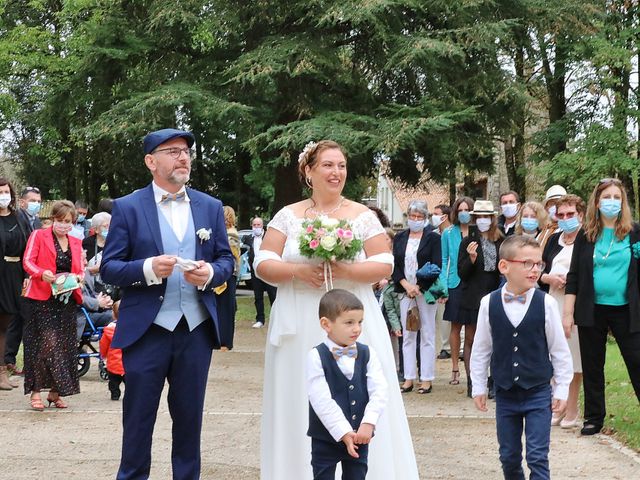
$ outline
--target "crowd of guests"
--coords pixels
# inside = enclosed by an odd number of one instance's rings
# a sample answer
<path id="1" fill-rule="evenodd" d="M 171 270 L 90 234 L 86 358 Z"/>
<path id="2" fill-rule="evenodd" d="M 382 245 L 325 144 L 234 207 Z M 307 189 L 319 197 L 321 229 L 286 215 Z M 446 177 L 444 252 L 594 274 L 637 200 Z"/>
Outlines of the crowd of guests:
<path id="1" fill-rule="evenodd" d="M 399 377 L 403 379 L 400 389 L 405 393 L 412 391 L 415 383 L 419 381 L 418 393 L 431 393 L 435 358 L 452 358 L 450 385 L 460 383 L 460 350 L 467 377 L 467 393 L 470 398 L 473 390 L 469 368 L 481 299 L 506 283 L 499 269 L 501 243 L 510 236 L 523 236 L 535 239 L 542 249 L 542 263 L 526 265 L 537 278 L 536 287 L 549 293 L 557 302 L 573 363 L 573 379 L 570 385 L 566 410 L 553 415 L 550 424 L 568 428 L 576 427 L 579 420 L 578 400 L 580 389 L 584 387 L 584 422 L 580 432 L 584 435 L 597 434 L 603 427 L 606 412 L 604 367 L 607 338 L 611 333 L 618 344 L 636 394 L 640 401 L 640 287 L 638 283 L 638 262 L 640 258 L 640 227 L 632 221 L 625 187 L 619 180 L 610 178 L 599 181 L 587 202 L 558 185 L 549 188 L 542 202 L 532 201 L 522 202 L 517 192 L 509 191 L 500 195 L 498 210 L 490 200 L 474 200 L 464 196 L 456 199 L 451 206 L 439 205 L 430 212 L 424 201 L 411 201 L 406 212 L 408 228 L 397 233 L 393 239 L 394 270 L 391 278 L 376 285 L 392 339 L 397 348 Z M 444 322 L 450 323 L 448 345 L 451 351 L 442 350 L 437 357 L 435 345 L 439 342 L 446 348 L 447 343 L 437 339 L 436 318 L 439 309 Z M 436 283 L 432 278 L 421 285 L 420 272 L 436 269 L 439 273 Z M 490 399 L 496 394 L 490 375 L 487 386 Z M 419 317 L 418 327 L 408 326 L 414 314 Z M 378 212 L 382 222 L 388 221 Z"/>
<path id="2" fill-rule="evenodd" d="M 578 396 L 583 386 L 585 400 L 583 434 L 599 433 L 605 418 L 604 364 L 607 335 L 614 334 L 627 367 L 636 394 L 640 399 L 640 288 L 638 284 L 638 260 L 640 256 L 640 228 L 632 222 L 625 186 L 617 179 L 602 179 L 594 189 L 588 202 L 556 185 L 549 188 L 542 202 L 522 202 L 517 192 L 509 191 L 499 196 L 499 210 L 490 201 L 459 197 L 450 205 L 436 205 L 431 212 L 425 201 L 413 200 L 407 210 L 407 228 L 396 233 L 387 227 L 395 264 L 392 275 L 375 286 L 392 338 L 402 392 L 432 392 L 436 358 L 451 358 L 451 386 L 461 382 L 461 362 L 465 367 L 468 396 L 473 393 L 469 367 L 481 299 L 504 283 L 498 267 L 501 242 L 512 234 L 535 238 L 543 250 L 543 265 L 537 285 L 557 301 L 574 366 L 566 412 L 552 417 L 551 424 L 570 429 L 579 421 Z M 119 292 L 100 280 L 99 266 L 110 223 L 110 200 L 101 201 L 101 209 L 89 220 L 86 202 L 55 201 L 47 215 L 39 215 L 42 201 L 39 189 L 26 186 L 18 196 L 9 180 L 0 178 L 0 391 L 19 387 L 11 375 L 23 373 L 15 365 L 20 342 L 24 343 L 24 390 L 34 411 L 45 408 L 40 392 L 48 390 L 47 402 L 58 408 L 67 408 L 62 398 L 80 392 L 76 371 L 77 340 L 84 327 L 86 313 L 97 327 L 114 326 L 112 311 Z M 235 291 L 243 248 L 248 250 L 250 269 L 265 232 L 262 218 L 252 218 L 252 233 L 240 239 L 233 209 L 227 206 L 224 211 L 228 239 L 237 264 L 232 277 L 217 290 L 219 314 L 227 331 L 221 331 L 222 348 L 232 349 L 236 307 Z M 265 326 L 264 292 L 273 304 L 277 290 L 253 275 L 256 312 L 254 328 Z M 117 366 L 110 387 L 113 399 L 119 398 L 119 378 L 123 373 Z M 62 285 L 69 290 L 56 295 L 50 286 L 75 277 L 78 285 Z M 383 213 L 377 212 L 384 226 L 390 227 Z M 489 376 L 489 398 L 495 393 Z"/>
<path id="3" fill-rule="evenodd" d="M 46 211 L 42 211 L 42 196 L 38 187 L 26 186 L 18 196 L 9 179 L 0 178 L 0 390 L 11 390 L 20 386 L 12 376 L 24 375 L 24 393 L 29 396 L 30 407 L 37 411 L 45 410 L 41 391 L 47 391 L 46 402 L 56 408 L 68 408 L 63 398 L 79 393 L 80 389 L 77 372 L 78 339 L 83 332 L 88 315 L 95 327 L 105 327 L 113 321 L 112 310 L 118 294 L 117 290 L 101 281 L 98 271 L 102 252 L 109 228 L 111 200 L 107 199 L 100 201 L 100 210 L 89 221 L 87 203 L 80 200 L 75 203 L 65 200 L 51 202 Z M 18 369 L 16 359 L 21 343 L 23 347 L 24 369 Z"/>

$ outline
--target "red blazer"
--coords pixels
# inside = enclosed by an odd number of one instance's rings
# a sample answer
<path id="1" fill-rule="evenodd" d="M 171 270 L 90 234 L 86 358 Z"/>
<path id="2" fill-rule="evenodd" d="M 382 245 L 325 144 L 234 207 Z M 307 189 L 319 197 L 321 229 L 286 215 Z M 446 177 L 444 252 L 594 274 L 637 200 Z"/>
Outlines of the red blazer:
<path id="1" fill-rule="evenodd" d="M 100 341 L 100 354 L 101 358 L 106 359 L 106 365 L 107 371 L 117 375 L 125 375 L 125 373 L 122 361 L 122 350 L 117 348 L 111 348 L 111 344 L 115 329 L 116 329 L 116 322 L 112 322 L 104 328 Z"/>
<path id="2" fill-rule="evenodd" d="M 50 284 L 42 280 L 42 275 L 44 271 L 48 270 L 56 274 L 56 253 L 52 228 L 33 230 L 29 237 L 23 258 L 23 267 L 26 273 L 31 279 L 27 286 L 24 296 L 34 300 L 46 300 L 50 298 L 52 293 Z M 82 244 L 80 239 L 68 235 L 69 246 L 72 258 L 71 273 L 83 276 L 82 259 Z M 77 304 L 82 304 L 82 294 L 80 289 L 75 289 L 72 295 Z"/>

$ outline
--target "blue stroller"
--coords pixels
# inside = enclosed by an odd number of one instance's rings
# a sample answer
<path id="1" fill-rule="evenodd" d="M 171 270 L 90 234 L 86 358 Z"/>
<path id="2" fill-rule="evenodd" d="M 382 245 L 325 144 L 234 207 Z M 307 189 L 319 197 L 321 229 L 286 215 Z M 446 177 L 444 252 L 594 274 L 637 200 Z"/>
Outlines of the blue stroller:
<path id="1" fill-rule="evenodd" d="M 92 321 L 87 311 L 84 307 L 80 307 L 80 310 L 84 316 L 86 321 L 85 328 L 78 343 L 77 356 L 77 376 L 81 377 L 87 373 L 90 367 L 91 358 L 98 358 L 99 375 L 102 380 L 108 380 L 108 375 L 105 364 L 94 344 L 98 342 L 102 335 L 103 327 L 96 327 Z"/>

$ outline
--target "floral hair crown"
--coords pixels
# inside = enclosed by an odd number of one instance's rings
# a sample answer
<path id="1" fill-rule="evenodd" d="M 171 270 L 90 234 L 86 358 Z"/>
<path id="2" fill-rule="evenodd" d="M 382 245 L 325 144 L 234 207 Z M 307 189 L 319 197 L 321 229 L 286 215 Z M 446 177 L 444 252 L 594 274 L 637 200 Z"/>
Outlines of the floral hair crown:
<path id="1" fill-rule="evenodd" d="M 313 141 L 312 141 L 308 143 L 307 143 L 302 151 L 299 155 L 298 158 L 298 162 L 301 163 L 303 162 L 310 151 L 314 149 L 317 145 L 317 143 Z"/>

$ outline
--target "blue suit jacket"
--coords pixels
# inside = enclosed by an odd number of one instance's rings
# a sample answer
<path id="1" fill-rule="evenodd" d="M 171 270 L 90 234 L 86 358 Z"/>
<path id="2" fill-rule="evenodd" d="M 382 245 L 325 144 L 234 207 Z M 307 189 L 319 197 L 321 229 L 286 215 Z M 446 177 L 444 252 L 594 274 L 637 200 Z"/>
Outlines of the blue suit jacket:
<path id="1" fill-rule="evenodd" d="M 101 277 L 105 283 L 120 286 L 122 290 L 118 324 L 112 344 L 114 348 L 125 348 L 133 344 L 147 331 L 159 312 L 166 288 L 166 278 L 162 284 L 147 286 L 143 271 L 143 265 L 146 258 L 164 254 L 156 204 L 151 183 L 146 187 L 114 201 L 109 232 L 104 249 L 100 270 Z M 196 237 L 196 260 L 204 260 L 213 266 L 214 276 L 205 291 L 199 291 L 200 299 L 210 313 L 216 336 L 213 343 L 219 347 L 219 332 L 214 287 L 223 284 L 230 276 L 234 267 L 234 259 L 228 243 L 221 202 L 201 192 L 187 188 L 195 230 L 212 229 L 210 240 L 202 241 Z"/>

